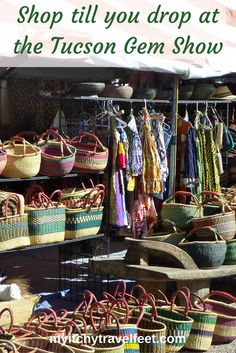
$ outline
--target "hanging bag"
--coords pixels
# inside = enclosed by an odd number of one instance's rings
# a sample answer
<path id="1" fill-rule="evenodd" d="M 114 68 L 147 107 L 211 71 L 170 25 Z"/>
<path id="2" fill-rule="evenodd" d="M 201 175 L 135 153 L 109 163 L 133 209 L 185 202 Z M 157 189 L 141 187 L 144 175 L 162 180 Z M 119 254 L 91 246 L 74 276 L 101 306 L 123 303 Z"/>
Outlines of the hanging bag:
<path id="1" fill-rule="evenodd" d="M 192 193 L 183 191 L 177 191 L 176 193 L 165 201 L 162 206 L 162 220 L 170 220 L 174 222 L 176 226 L 182 229 L 187 230 L 191 229 L 192 225 L 192 217 L 202 217 L 202 210 L 199 206 L 198 200 Z M 191 197 L 194 203 L 192 204 L 176 203 L 174 199 L 178 196 Z"/>
<path id="2" fill-rule="evenodd" d="M 74 169 L 72 169 L 76 172 L 84 172 L 95 173 L 102 172 L 106 168 L 108 160 L 108 148 L 104 147 L 96 135 L 86 132 L 82 132 L 71 140 L 70 139 L 70 144 L 76 147 L 76 155 Z M 83 141 L 87 138 L 87 142 Z"/>

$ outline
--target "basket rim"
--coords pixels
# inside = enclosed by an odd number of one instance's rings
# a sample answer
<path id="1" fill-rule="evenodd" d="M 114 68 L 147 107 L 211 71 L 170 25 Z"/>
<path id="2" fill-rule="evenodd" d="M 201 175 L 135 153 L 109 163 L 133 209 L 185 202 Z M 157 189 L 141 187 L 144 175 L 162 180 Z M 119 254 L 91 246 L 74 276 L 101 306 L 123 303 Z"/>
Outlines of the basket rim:
<path id="1" fill-rule="evenodd" d="M 217 317 L 226 318 L 231 320 L 233 320 L 231 319 L 236 320 L 236 308 L 232 306 L 229 304 L 219 301 L 211 299 L 204 299 L 204 301 L 207 305 L 207 303 L 212 304 L 210 303 L 214 304 L 221 305 L 224 307 L 228 308 L 235 309 L 235 316 L 226 315 L 222 313 L 217 313 L 215 310 L 214 312 L 219 316 Z M 198 305 L 198 301 L 197 300 L 193 303 L 196 305 Z M 236 334 L 235 335 L 236 337 Z"/>
<path id="2" fill-rule="evenodd" d="M 9 144 L 4 147 L 5 148 L 7 157 L 10 156 L 8 157 L 21 158 L 31 157 L 33 156 L 38 157 L 38 155 L 41 155 L 41 150 L 38 146 L 34 146 L 36 150 L 36 153 L 35 151 L 31 153 L 27 153 L 26 155 L 21 154 L 17 155 L 10 153 L 8 153 L 12 150 L 14 150 L 14 147 L 13 146 Z"/>

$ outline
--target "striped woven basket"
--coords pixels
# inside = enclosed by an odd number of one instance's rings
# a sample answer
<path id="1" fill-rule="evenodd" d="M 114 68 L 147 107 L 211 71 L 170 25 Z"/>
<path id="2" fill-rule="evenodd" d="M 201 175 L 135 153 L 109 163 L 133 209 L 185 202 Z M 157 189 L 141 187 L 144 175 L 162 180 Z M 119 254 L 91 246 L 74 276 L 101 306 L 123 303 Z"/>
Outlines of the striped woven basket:
<path id="1" fill-rule="evenodd" d="M 98 233 L 102 224 L 103 212 L 104 207 L 101 206 L 105 195 L 104 190 L 97 189 L 96 195 L 91 204 L 90 198 L 91 194 L 88 195 L 83 208 L 74 207 L 70 208 L 66 208 L 66 224 L 65 239 L 74 239 L 91 235 L 94 235 Z M 96 204 L 100 197 L 100 203 L 95 207 L 92 205 Z"/>
<path id="2" fill-rule="evenodd" d="M 86 188 L 83 183 L 83 189 L 78 189 L 74 188 L 64 189 L 62 191 L 62 203 L 67 207 L 72 207 L 76 204 L 78 207 L 80 201 L 82 207 L 85 201 L 89 193 L 91 197 L 90 198 L 92 202 L 94 196 L 92 192 L 92 190 L 97 189 L 104 190 L 105 192 L 105 186 L 101 184 L 97 184 L 95 187 L 91 179 L 92 188 Z"/>
<path id="3" fill-rule="evenodd" d="M 0 191 L 0 217 L 4 217 L 5 211 L 5 201 L 8 196 L 11 193 L 4 191 Z M 17 199 L 10 199 L 8 205 L 7 215 L 10 216 L 14 215 L 17 207 Z M 25 205 L 25 200 L 22 194 L 17 194 L 20 200 L 22 207 L 26 206 Z"/>
<path id="4" fill-rule="evenodd" d="M 53 176 L 62 176 L 70 173 L 74 165 L 75 160 L 76 148 L 73 146 L 67 144 L 67 143 L 55 130 L 49 129 L 41 136 L 38 145 L 40 146 L 42 153 L 42 160 L 40 170 L 40 175 Z M 49 140 L 43 141 L 42 139 L 48 136 L 53 136 L 54 140 Z"/>
<path id="5" fill-rule="evenodd" d="M 186 315 L 173 310 L 174 305 L 176 298 L 179 293 L 175 292 L 171 299 L 171 307 L 160 307 L 156 308 L 154 299 L 151 295 L 147 294 L 143 295 L 140 299 L 142 304 L 147 301 L 151 304 L 152 308 L 150 314 L 145 314 L 145 317 L 149 316 L 149 320 L 152 317 L 157 321 L 162 323 L 166 325 L 166 352 L 178 352 L 183 348 L 187 341 L 189 337 L 192 327 L 193 323 L 193 319 Z M 188 300 L 185 294 L 182 294 L 185 298 L 186 303 Z"/>
<path id="6" fill-rule="evenodd" d="M 65 206 L 61 204 L 62 196 L 60 190 L 55 190 L 52 194 L 49 199 L 44 193 L 40 192 L 38 195 L 39 200 L 33 199 L 31 205 L 25 206 L 25 211 L 28 215 L 28 221 L 30 241 L 31 245 L 43 244 L 63 241 L 65 238 Z M 59 202 L 53 202 L 52 200 L 55 195 L 59 195 Z"/>
<path id="7" fill-rule="evenodd" d="M 22 138 L 15 136 L 8 141 L 4 142 L 3 146 L 7 154 L 7 162 L 5 167 L 2 173 L 2 176 L 10 178 L 29 178 L 35 176 L 39 173 L 41 161 L 41 152 L 40 148 L 32 145 L 28 142 Z"/>
<path id="8" fill-rule="evenodd" d="M 231 209 L 229 205 L 222 200 L 224 199 L 216 198 L 216 197 L 203 202 L 202 205 L 208 204 L 209 203 L 215 201 L 219 202 L 221 205 L 221 213 L 209 216 L 204 216 L 200 218 L 194 218 L 192 219 L 193 227 L 196 228 L 207 226 L 209 226 L 215 228 L 225 241 L 227 241 L 231 240 L 235 237 L 236 229 L 235 212 Z"/>
<path id="9" fill-rule="evenodd" d="M 162 220 L 169 220 L 174 222 L 176 226 L 183 230 L 187 230 L 191 229 L 192 225 L 192 217 L 201 217 L 203 212 L 199 205 L 198 199 L 191 193 L 183 191 L 177 191 L 173 196 L 169 198 L 163 203 L 162 208 Z M 194 200 L 194 204 L 175 203 L 174 201 L 177 196 L 190 198 L 190 197 Z"/>
<path id="10" fill-rule="evenodd" d="M 236 298 L 227 293 L 219 291 L 212 291 L 203 299 L 207 309 L 218 315 L 215 328 L 212 343 L 228 343 L 234 341 L 236 338 L 236 307 L 219 300 L 214 300 L 209 298 L 215 296 L 223 298 L 223 300 L 227 299 L 236 303 Z M 203 307 L 203 304 L 198 301 L 194 303 L 196 307 L 201 308 Z"/>
<path id="11" fill-rule="evenodd" d="M 217 319 L 217 314 L 207 311 L 206 305 L 202 299 L 193 293 L 190 292 L 188 288 L 181 288 L 179 292 L 187 290 L 187 294 L 188 300 L 185 307 L 181 307 L 177 306 L 175 310 L 181 313 L 185 313 L 194 320 L 190 334 L 188 339 L 183 348 L 200 351 L 208 351 L 211 346 L 216 323 Z M 202 309 L 193 308 L 190 301 L 190 296 L 196 297 L 202 304 Z"/>
<path id="12" fill-rule="evenodd" d="M 28 215 L 24 213 L 24 205 L 21 200 L 18 194 L 9 194 L 5 201 L 5 211 L 4 215 L 0 219 L 0 235 L 1 233 L 0 242 L 0 251 L 10 250 L 11 249 L 23 247 L 30 245 L 30 242 L 28 230 Z M 16 202 L 16 207 L 15 214 L 11 216 L 8 215 L 9 211 L 9 204 L 11 201 Z"/>
<path id="13" fill-rule="evenodd" d="M 82 132 L 77 136 L 70 140 L 70 144 L 76 147 L 76 156 L 75 160 L 74 171 L 79 172 L 90 172 L 97 173 L 102 171 L 106 168 L 108 160 L 108 148 L 104 147 L 98 138 L 94 135 L 90 133 L 86 132 Z M 85 142 L 81 141 L 86 138 L 92 142 Z"/>

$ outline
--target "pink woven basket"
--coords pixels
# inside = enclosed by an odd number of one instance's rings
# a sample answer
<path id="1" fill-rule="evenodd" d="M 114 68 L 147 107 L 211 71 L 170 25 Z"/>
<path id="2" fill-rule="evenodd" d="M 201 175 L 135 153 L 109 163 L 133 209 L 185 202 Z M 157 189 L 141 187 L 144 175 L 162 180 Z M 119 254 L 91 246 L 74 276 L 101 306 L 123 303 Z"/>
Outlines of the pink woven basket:
<path id="1" fill-rule="evenodd" d="M 72 169 L 74 165 L 75 160 L 76 148 L 68 144 L 62 137 L 59 133 L 52 129 L 48 129 L 40 138 L 38 144 L 41 149 L 42 153 L 42 158 L 40 170 L 40 175 L 55 176 L 62 176 L 68 174 Z M 51 135 L 54 139 L 50 139 L 42 140 L 45 138 L 50 137 Z"/>
<path id="2" fill-rule="evenodd" d="M 94 134 L 83 132 L 77 136 L 70 140 L 70 144 L 76 147 L 77 152 L 76 153 L 75 164 L 73 170 L 79 172 L 93 172 L 95 173 L 103 171 L 106 168 L 108 160 L 108 148 L 104 147 L 98 138 Z M 87 139 L 87 142 L 84 141 L 84 138 Z"/>

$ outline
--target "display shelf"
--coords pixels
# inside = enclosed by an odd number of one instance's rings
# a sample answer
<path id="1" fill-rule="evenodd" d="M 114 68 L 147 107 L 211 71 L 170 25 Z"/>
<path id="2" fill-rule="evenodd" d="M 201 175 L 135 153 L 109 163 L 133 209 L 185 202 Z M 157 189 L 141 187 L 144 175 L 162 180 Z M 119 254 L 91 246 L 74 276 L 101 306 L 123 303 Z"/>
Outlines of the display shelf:
<path id="1" fill-rule="evenodd" d="M 131 103 L 154 103 L 167 104 L 171 104 L 172 100 L 145 99 L 137 99 L 133 98 L 127 99 L 123 98 L 101 97 L 89 96 L 67 97 L 62 97 L 56 96 L 48 97 L 40 96 L 39 94 L 38 99 L 45 100 L 51 100 L 63 102 L 67 102 L 88 101 L 108 101 L 108 100 L 116 102 Z M 178 100 L 179 105 L 180 104 L 203 104 L 207 103 L 214 104 L 219 104 L 230 103 L 233 101 L 229 100 L 216 99 L 214 100 L 210 99 L 208 100 Z"/>
<path id="2" fill-rule="evenodd" d="M 82 175 L 88 175 L 88 173 L 76 173 L 72 174 L 67 174 L 63 176 L 37 176 L 30 178 L 6 178 L 0 177 L 0 183 L 19 182 L 39 181 L 45 180 L 58 179 L 65 178 L 69 178 L 78 177 Z M 89 173 L 89 175 L 103 175 L 104 173 L 105 172 L 101 172 L 97 173 Z"/>
<path id="3" fill-rule="evenodd" d="M 3 254 L 13 253 L 27 251 L 36 250 L 44 248 L 59 246 L 59 247 L 74 243 L 76 243 L 89 240 L 93 240 L 98 238 L 102 238 L 104 235 L 104 233 L 98 233 L 100 234 L 92 235 L 75 239 L 71 240 L 64 240 L 63 242 L 47 243 L 49 244 L 34 245 L 22 248 L 12 249 L 13 250 L 0 251 L 0 255 Z"/>
<path id="4" fill-rule="evenodd" d="M 88 96 L 68 97 L 58 97 L 60 96 L 45 97 L 40 95 L 36 98 L 43 100 L 51 100 L 63 102 L 68 102 L 87 101 L 111 101 L 116 102 L 131 103 L 155 103 L 172 104 L 171 100 L 159 100 L 151 99 L 153 100 L 147 99 L 137 99 L 133 98 L 128 99 L 124 98 L 102 97 Z"/>

